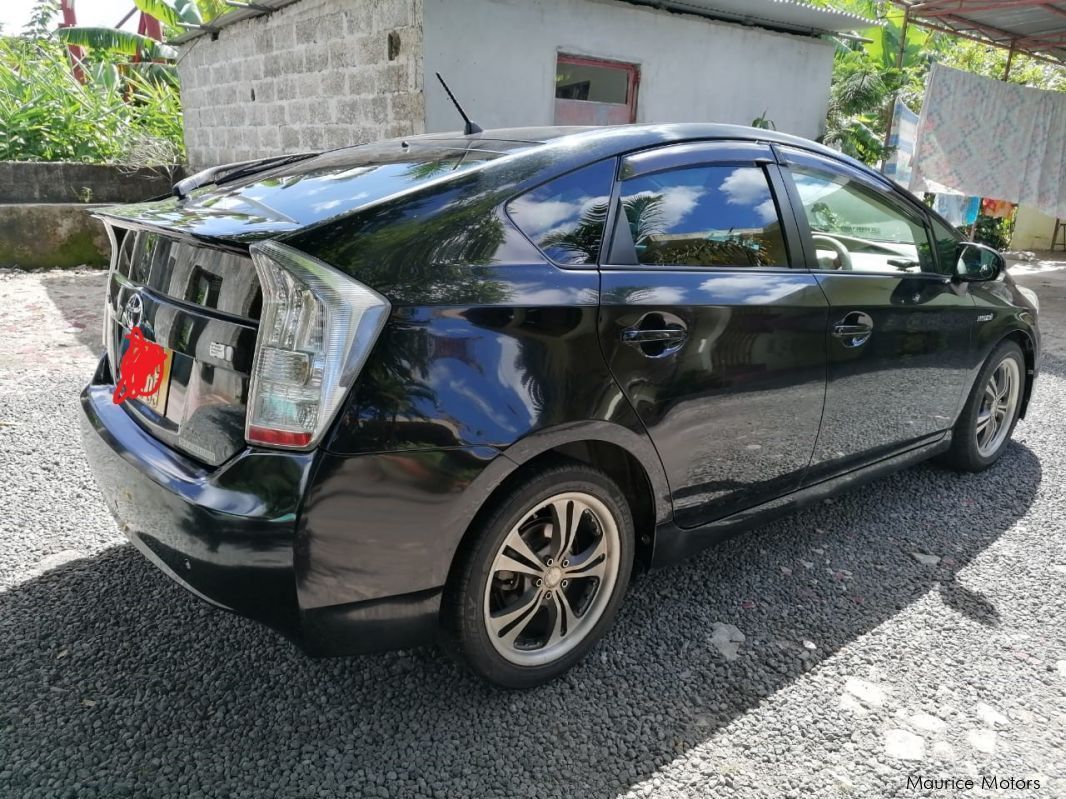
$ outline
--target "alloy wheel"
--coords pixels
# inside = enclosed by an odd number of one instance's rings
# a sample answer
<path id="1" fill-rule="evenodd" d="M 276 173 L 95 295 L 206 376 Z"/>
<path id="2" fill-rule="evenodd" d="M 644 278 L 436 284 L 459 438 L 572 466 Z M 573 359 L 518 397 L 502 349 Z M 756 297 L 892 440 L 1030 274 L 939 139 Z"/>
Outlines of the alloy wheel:
<path id="1" fill-rule="evenodd" d="M 494 558 L 487 581 L 484 599 L 484 626 L 494 648 L 503 658 L 517 665 L 534 666 L 553 662 L 575 648 L 593 629 L 609 603 L 619 571 L 621 546 L 618 525 L 605 504 L 595 497 L 583 492 L 563 492 L 538 503 L 508 532 Z"/>
<path id="2" fill-rule="evenodd" d="M 977 452 L 984 458 L 994 456 L 1009 434 L 1011 426 L 1018 404 L 1020 389 L 1020 371 L 1018 363 L 1014 358 L 1008 357 L 1002 360 L 992 372 L 985 387 L 976 420 Z"/>

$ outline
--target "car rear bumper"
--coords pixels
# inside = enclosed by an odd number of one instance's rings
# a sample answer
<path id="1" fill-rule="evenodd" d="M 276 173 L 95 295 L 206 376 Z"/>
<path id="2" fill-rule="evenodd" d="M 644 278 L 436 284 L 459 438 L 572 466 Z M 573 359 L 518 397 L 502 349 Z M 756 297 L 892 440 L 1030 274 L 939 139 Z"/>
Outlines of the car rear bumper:
<path id="1" fill-rule="evenodd" d="M 299 632 L 292 549 L 299 500 L 312 466 L 312 454 L 252 453 L 241 455 L 219 470 L 209 471 L 151 437 L 119 406 L 113 403 L 108 385 L 89 385 L 81 396 L 83 446 L 106 502 L 124 534 L 153 563 L 188 590 L 214 604 L 265 623 L 295 638 Z"/>
<path id="2" fill-rule="evenodd" d="M 246 450 L 215 470 L 203 467 L 152 437 L 114 401 L 105 357 L 93 382 L 81 393 L 83 448 L 108 506 L 126 537 L 157 567 L 189 591 L 212 604 L 269 625 L 314 655 L 353 654 L 416 645 L 433 639 L 441 594 L 439 587 L 394 595 L 328 606 L 301 607 L 296 560 L 316 574 L 332 568 L 300 556 L 301 506 L 322 454 Z"/>

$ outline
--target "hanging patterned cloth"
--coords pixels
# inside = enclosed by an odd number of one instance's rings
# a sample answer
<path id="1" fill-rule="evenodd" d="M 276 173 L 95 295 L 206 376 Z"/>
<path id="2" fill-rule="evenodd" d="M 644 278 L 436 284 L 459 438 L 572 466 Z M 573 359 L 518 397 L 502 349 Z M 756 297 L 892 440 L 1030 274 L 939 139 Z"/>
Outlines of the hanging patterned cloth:
<path id="1" fill-rule="evenodd" d="M 986 78 L 934 64 L 919 121 L 910 185 L 914 192 L 952 193 L 982 196 L 1031 205 L 1052 216 L 1066 217 L 1066 93 L 1033 89 Z"/>

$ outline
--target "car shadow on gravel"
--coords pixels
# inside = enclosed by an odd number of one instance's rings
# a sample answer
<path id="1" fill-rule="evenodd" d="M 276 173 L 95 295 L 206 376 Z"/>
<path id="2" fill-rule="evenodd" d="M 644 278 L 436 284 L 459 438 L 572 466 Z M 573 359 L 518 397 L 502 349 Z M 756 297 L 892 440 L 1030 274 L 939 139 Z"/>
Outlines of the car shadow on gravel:
<path id="1" fill-rule="evenodd" d="M 997 609 L 958 573 L 1028 511 L 1041 482 L 1041 463 L 1026 446 L 1014 443 L 997 467 L 977 475 L 959 475 L 928 464 L 902 472 L 723 544 L 684 564 L 639 577 L 629 592 L 617 625 L 591 657 L 553 684 L 526 693 L 496 691 L 465 675 L 434 649 L 342 660 L 311 660 L 266 628 L 202 604 L 169 581 L 126 545 L 69 564 L 0 594 L 0 631 L 4 651 L 0 682 L 0 795 L 137 795 L 418 796 L 614 796 L 656 771 L 930 591 L 938 590 L 946 613 L 984 625 L 998 624 Z M 727 659 L 711 639 L 718 623 L 734 625 L 745 635 L 734 660 Z M 843 686 L 831 685 L 823 701 L 835 707 Z M 921 657 L 921 652 L 904 650 L 899 658 Z"/>
<path id="2" fill-rule="evenodd" d="M 105 288 L 108 274 L 106 269 L 92 269 L 85 267 L 71 271 L 60 269 L 52 270 L 42 275 L 41 281 L 49 298 L 59 310 L 63 317 L 63 327 L 75 337 L 79 343 L 96 353 L 103 352 L 102 331 Z M 55 325 L 58 320 L 50 320 L 49 325 Z"/>

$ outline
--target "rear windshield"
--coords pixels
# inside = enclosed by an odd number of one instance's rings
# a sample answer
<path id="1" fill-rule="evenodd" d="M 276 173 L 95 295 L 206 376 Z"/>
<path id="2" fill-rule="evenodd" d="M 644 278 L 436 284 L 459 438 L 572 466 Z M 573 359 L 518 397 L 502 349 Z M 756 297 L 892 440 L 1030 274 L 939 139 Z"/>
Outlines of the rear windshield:
<path id="1" fill-rule="evenodd" d="M 203 205 L 220 211 L 227 210 L 261 214 L 266 217 L 282 216 L 300 224 L 310 224 L 344 213 L 437 178 L 465 171 L 532 145 L 526 142 L 492 142 L 490 147 L 483 142 L 466 146 L 461 142 L 417 143 L 404 146 L 397 140 L 333 151 L 299 162 L 278 167 L 209 189 L 198 198 L 194 192 L 193 205 Z"/>

